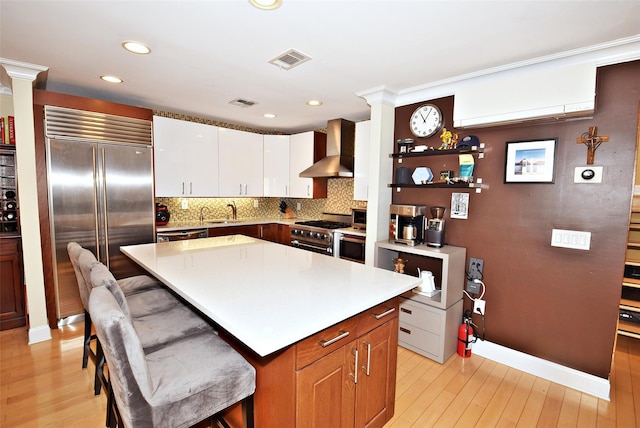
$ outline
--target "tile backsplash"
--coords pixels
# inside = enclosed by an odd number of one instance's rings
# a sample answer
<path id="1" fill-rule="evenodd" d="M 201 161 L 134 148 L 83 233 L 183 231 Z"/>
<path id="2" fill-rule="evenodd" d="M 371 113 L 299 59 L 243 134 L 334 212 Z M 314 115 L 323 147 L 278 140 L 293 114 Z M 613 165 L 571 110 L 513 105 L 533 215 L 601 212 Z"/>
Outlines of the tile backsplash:
<path id="1" fill-rule="evenodd" d="M 351 214 L 351 208 L 358 207 L 366 207 L 366 201 L 353 201 L 353 179 L 346 178 L 328 179 L 327 199 L 305 199 L 264 197 L 242 198 L 156 198 L 156 202 L 166 205 L 171 215 L 171 221 L 184 222 L 199 220 L 200 210 L 206 207 L 204 214 L 205 219 L 218 219 L 230 217 L 233 210 L 226 205 L 236 203 L 238 218 L 267 217 L 280 217 L 279 205 L 281 200 L 292 208 L 298 218 L 320 218 L 323 212 Z M 188 209 L 181 209 L 182 199 L 187 199 Z"/>

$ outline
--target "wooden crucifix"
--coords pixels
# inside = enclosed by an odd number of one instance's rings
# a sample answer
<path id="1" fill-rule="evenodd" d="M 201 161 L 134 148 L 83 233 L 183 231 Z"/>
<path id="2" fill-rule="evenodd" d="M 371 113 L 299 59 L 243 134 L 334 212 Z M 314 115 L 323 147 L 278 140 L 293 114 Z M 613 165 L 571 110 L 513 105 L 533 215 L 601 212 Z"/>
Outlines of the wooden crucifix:
<path id="1" fill-rule="evenodd" d="M 595 158 L 595 152 L 602 142 L 609 142 L 609 136 L 597 136 L 597 126 L 592 126 L 594 127 L 589 127 L 589 131 L 584 133 L 576 139 L 576 143 L 581 144 L 585 144 L 588 150 L 587 155 L 587 165 L 593 165 Z"/>

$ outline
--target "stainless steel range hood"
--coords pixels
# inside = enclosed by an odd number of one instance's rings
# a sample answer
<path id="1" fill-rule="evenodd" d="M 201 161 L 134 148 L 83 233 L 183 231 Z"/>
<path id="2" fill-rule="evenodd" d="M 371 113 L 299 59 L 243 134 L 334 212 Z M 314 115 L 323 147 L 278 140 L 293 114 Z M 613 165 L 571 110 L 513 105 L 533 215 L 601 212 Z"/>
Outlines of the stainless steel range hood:
<path id="1" fill-rule="evenodd" d="M 326 157 L 317 162 L 299 174 L 300 177 L 313 178 L 328 178 L 335 177 L 348 178 L 353 176 L 355 141 L 355 123 L 344 119 L 329 120 L 327 126 L 327 138 Z"/>

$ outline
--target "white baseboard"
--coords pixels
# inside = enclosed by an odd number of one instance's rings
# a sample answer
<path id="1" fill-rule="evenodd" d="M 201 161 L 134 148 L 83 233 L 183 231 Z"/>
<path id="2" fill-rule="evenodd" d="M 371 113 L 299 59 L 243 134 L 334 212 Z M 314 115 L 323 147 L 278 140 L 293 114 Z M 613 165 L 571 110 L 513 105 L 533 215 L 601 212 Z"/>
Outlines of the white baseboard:
<path id="1" fill-rule="evenodd" d="M 39 327 L 30 328 L 28 333 L 29 337 L 29 345 L 53 339 L 52 338 L 51 331 L 48 325 L 38 326 Z"/>
<path id="2" fill-rule="evenodd" d="M 490 342 L 478 340 L 472 347 L 472 352 L 478 355 L 517 369 L 559 384 L 563 385 L 608 401 L 610 401 L 610 384 L 609 380 L 592 375 L 533 356 Z"/>

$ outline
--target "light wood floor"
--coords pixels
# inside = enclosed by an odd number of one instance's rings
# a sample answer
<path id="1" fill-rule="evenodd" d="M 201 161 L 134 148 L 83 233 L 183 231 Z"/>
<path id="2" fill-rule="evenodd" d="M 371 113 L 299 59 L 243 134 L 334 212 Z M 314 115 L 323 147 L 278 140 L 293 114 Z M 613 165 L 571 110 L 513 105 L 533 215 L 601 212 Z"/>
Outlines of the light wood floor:
<path id="1" fill-rule="evenodd" d="M 619 336 L 615 353 L 610 402 L 593 397 L 474 355 L 466 360 L 455 355 L 442 365 L 400 347 L 398 353 L 398 373 L 395 416 L 384 428 L 446 426 L 467 427 L 640 427 L 640 340 Z M 0 332 L 0 427 L 103 427 L 106 404 L 105 395 L 93 396 L 91 361 L 89 370 L 81 370 L 82 323 L 52 331 L 53 340 L 28 346 L 25 328 Z"/>

